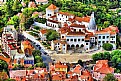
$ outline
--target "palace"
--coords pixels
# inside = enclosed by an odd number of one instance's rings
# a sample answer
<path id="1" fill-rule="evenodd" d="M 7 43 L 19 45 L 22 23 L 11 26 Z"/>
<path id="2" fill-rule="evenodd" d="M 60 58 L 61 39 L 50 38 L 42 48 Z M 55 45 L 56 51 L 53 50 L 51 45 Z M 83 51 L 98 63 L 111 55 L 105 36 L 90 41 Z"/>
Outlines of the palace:
<path id="1" fill-rule="evenodd" d="M 96 25 L 94 16 L 94 12 L 92 12 L 91 16 L 79 17 L 76 16 L 67 12 L 65 12 L 59 11 L 59 8 L 52 4 L 50 6 L 46 8 L 46 17 L 47 21 L 46 25 L 53 28 L 60 28 L 58 32 L 60 33 L 60 39 L 56 40 L 51 42 L 51 50 L 55 50 L 59 52 L 66 53 L 67 51 L 68 50 L 72 48 L 76 49 L 80 48 L 81 50 L 88 51 L 92 49 L 98 49 L 103 46 L 104 43 L 111 43 L 113 45 L 113 49 L 116 49 L 116 33 L 118 33 L 118 28 L 112 25 L 107 28 L 101 30 L 97 30 L 97 26 Z"/>

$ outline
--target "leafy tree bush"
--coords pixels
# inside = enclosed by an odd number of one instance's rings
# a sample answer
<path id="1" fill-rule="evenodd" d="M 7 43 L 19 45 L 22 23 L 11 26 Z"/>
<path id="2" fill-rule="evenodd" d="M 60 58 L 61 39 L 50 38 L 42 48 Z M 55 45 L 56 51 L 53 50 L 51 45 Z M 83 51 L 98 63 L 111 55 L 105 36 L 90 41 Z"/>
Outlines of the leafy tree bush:
<path id="1" fill-rule="evenodd" d="M 41 54 L 40 50 L 35 50 L 32 52 L 33 56 L 41 56 Z"/>
<path id="2" fill-rule="evenodd" d="M 46 37 L 48 41 L 56 40 L 59 36 L 59 35 L 55 30 L 49 29 L 47 32 Z"/>
<path id="3" fill-rule="evenodd" d="M 104 77 L 103 81 L 118 81 L 114 76 L 113 74 L 108 74 Z"/>
<path id="4" fill-rule="evenodd" d="M 113 47 L 113 45 L 109 43 L 104 43 L 102 47 L 106 50 L 109 51 L 111 51 Z"/>
<path id="5" fill-rule="evenodd" d="M 46 22 L 46 18 L 35 18 L 35 21 L 40 23 L 45 24 Z"/>

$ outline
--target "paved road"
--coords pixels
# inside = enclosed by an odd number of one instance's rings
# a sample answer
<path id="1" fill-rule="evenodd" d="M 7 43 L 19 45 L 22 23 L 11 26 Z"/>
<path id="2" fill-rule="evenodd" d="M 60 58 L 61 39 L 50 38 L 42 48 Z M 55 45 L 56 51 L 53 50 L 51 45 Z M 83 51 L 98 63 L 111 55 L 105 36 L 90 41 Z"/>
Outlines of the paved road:
<path id="1" fill-rule="evenodd" d="M 23 30 L 23 35 L 27 38 L 33 42 L 34 43 L 32 43 L 35 48 L 35 49 L 39 50 L 38 49 L 41 51 L 42 55 L 41 55 L 43 59 L 43 61 L 46 65 L 48 68 L 48 64 L 51 62 L 53 62 L 50 56 L 44 54 L 45 50 L 45 48 L 41 45 L 42 44 L 38 41 L 32 36 L 24 31 Z M 36 45 L 38 45 L 42 48 L 40 50 Z"/>

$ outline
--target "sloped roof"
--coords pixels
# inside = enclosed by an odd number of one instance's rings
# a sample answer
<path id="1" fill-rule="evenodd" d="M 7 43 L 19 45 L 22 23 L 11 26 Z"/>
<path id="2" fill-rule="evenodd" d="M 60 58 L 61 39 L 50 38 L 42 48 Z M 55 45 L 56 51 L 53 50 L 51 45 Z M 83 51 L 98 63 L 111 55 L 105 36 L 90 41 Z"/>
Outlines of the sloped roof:
<path id="1" fill-rule="evenodd" d="M 51 4 L 48 8 L 49 9 L 51 9 L 54 10 L 58 8 L 53 4 Z"/>

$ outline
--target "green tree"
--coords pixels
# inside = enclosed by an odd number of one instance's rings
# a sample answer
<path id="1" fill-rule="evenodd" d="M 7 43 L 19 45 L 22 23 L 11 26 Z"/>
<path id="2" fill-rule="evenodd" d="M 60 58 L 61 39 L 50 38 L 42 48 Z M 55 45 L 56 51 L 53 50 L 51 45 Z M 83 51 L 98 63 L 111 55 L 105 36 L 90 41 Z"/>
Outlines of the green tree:
<path id="1" fill-rule="evenodd" d="M 113 45 L 109 43 L 104 43 L 102 47 L 104 47 L 102 48 L 108 51 L 111 51 L 113 47 Z"/>
<path id="2" fill-rule="evenodd" d="M 35 56 L 36 63 L 42 62 L 43 61 L 41 56 L 37 56 L 39 55 Z"/>
<path id="3" fill-rule="evenodd" d="M 7 71 L 8 69 L 8 65 L 5 61 L 1 60 L 0 61 L 0 70 L 3 71 L 3 70 Z"/>
<path id="4" fill-rule="evenodd" d="M 13 11 L 15 11 L 17 13 L 21 11 L 22 7 L 22 5 L 19 0 L 15 0 L 12 7 Z"/>
<path id="5" fill-rule="evenodd" d="M 47 32 L 46 37 L 48 41 L 56 40 L 59 36 L 59 34 L 54 30 L 49 29 Z"/>
<path id="6" fill-rule="evenodd" d="M 113 74 L 108 74 L 104 77 L 103 81 L 118 81 L 114 76 Z"/>
<path id="7" fill-rule="evenodd" d="M 18 16 L 15 16 L 11 17 L 11 18 L 10 22 L 9 20 L 7 24 L 10 25 L 14 25 L 14 26 L 16 29 L 19 25 L 20 21 Z"/>
<path id="8" fill-rule="evenodd" d="M 31 53 L 35 56 L 41 56 L 41 54 L 40 50 L 35 50 Z"/>

